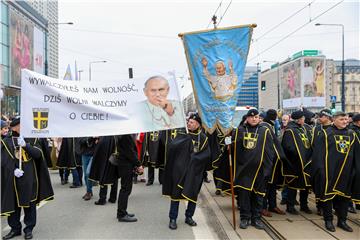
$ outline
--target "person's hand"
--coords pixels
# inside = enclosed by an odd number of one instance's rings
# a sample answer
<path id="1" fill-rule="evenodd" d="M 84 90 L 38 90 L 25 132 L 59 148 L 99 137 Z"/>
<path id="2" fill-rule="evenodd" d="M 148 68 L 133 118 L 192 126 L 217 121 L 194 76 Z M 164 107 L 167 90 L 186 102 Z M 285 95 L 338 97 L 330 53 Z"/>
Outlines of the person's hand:
<path id="1" fill-rule="evenodd" d="M 228 62 L 229 68 L 231 70 L 233 70 L 233 64 L 232 60 L 229 60 L 229 64 Z"/>
<path id="2" fill-rule="evenodd" d="M 204 57 L 203 57 L 201 61 L 202 65 L 205 67 L 207 67 L 208 63 L 207 59 Z"/>
<path id="3" fill-rule="evenodd" d="M 24 147 L 26 146 L 26 143 L 23 137 L 21 136 L 17 138 L 17 142 L 19 146 Z"/>
<path id="4" fill-rule="evenodd" d="M 172 116 L 174 113 L 174 109 L 172 105 L 167 99 L 163 98 L 159 99 L 159 106 L 170 116 Z"/>
<path id="5" fill-rule="evenodd" d="M 14 171 L 14 175 L 18 178 L 22 177 L 24 173 L 24 171 L 18 168 L 17 167 Z"/>

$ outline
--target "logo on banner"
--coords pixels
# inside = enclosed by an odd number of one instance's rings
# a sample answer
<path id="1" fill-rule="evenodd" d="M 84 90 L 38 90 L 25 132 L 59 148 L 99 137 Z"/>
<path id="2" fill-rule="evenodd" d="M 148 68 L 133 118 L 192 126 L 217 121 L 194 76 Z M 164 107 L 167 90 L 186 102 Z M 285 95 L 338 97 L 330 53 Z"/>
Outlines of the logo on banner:
<path id="1" fill-rule="evenodd" d="M 344 154 L 348 152 L 350 144 L 350 138 L 349 136 L 335 135 L 335 139 L 337 151 Z"/>
<path id="2" fill-rule="evenodd" d="M 49 109 L 47 108 L 33 108 L 33 125 L 35 129 L 40 130 L 46 129 L 48 127 L 48 123 Z"/>

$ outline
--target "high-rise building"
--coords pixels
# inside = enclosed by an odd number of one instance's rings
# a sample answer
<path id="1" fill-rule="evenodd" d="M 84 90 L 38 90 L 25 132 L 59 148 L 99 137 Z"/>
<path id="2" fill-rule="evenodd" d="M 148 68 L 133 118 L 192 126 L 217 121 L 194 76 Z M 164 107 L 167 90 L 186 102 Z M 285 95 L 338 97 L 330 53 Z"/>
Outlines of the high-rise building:
<path id="1" fill-rule="evenodd" d="M 57 28 L 57 25 L 52 26 L 52 21 L 57 24 L 57 3 L 53 1 L 44 2 L 38 1 L 39 11 L 36 11 L 30 4 L 35 4 L 34 2 L 26 1 L 1 1 L 0 6 L 0 68 L 1 90 L 3 96 L 1 100 L 1 113 L 12 116 L 20 113 L 21 74 L 21 69 L 28 69 L 43 74 L 47 74 L 53 77 L 57 77 L 58 62 L 57 51 L 57 29 L 55 35 L 47 28 Z M 42 10 L 43 14 L 38 13 Z M 53 16 L 48 20 L 49 16 Z"/>
<path id="2" fill-rule="evenodd" d="M 58 2 L 53 0 L 36 0 L 32 1 L 27 1 L 27 3 L 48 21 L 48 72 L 47 72 L 50 77 L 58 78 Z"/>
<path id="3" fill-rule="evenodd" d="M 239 106 L 249 106 L 253 107 L 258 108 L 258 75 L 259 71 L 258 67 L 254 66 L 249 66 L 245 68 L 245 72 L 244 72 L 242 85 L 237 104 Z"/>

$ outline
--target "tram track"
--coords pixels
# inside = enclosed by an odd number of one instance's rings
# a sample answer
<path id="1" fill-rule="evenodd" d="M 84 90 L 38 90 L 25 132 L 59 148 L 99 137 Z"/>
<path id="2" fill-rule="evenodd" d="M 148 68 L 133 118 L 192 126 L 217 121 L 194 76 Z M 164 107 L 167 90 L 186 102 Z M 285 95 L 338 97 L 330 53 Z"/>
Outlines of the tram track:
<path id="1" fill-rule="evenodd" d="M 348 220 L 356 225 L 360 227 L 360 221 L 358 219 L 350 217 L 352 215 L 350 214 L 351 215 L 348 214 L 347 220 Z M 316 200 L 312 197 L 309 196 L 308 199 L 310 201 L 314 204 L 316 205 Z"/>
<path id="2" fill-rule="evenodd" d="M 263 221 L 265 228 L 264 226 L 264 231 L 274 240 L 286 240 L 287 238 L 282 235 L 279 231 L 277 231 L 275 227 L 271 225 L 271 224 L 266 218 L 262 217 L 262 223 Z"/>

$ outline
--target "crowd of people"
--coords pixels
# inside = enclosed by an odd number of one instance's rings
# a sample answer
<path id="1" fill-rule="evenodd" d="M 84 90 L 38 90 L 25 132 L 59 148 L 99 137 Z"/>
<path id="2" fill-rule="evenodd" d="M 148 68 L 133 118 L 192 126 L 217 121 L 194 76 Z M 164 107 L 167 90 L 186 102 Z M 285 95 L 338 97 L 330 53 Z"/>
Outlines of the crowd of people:
<path id="1" fill-rule="evenodd" d="M 206 171 L 213 171 L 216 195 L 230 194 L 232 181 L 240 214 L 240 228 L 245 229 L 252 225 L 259 230 L 264 228 L 260 215 L 271 217 L 272 213 L 285 214 L 278 206 L 276 200 L 277 190 L 282 189 L 282 199 L 280 204 L 285 204 L 288 214 L 299 214 L 294 205 L 300 204 L 300 210 L 308 214 L 313 214 L 308 205 L 308 194 L 314 192 L 317 204 L 317 214 L 324 216 L 325 226 L 328 231 L 334 232 L 332 209 L 336 210 L 338 227 L 349 232 L 353 231 L 346 221 L 348 211 L 355 212 L 353 203 L 360 205 L 360 114 L 334 113 L 325 108 L 316 114 L 304 109 L 279 117 L 278 111 L 271 109 L 261 114 L 257 109 L 250 109 L 239 126 L 226 136 L 218 129 L 212 134 L 206 133 L 201 127 L 201 119 L 197 113 L 191 113 L 187 119 L 187 129 L 177 129 L 113 136 L 43 139 L 24 139 L 20 134 L 20 118 L 1 119 L 1 151 L 2 183 L 1 214 L 8 217 L 8 223 L 12 230 L 2 239 L 10 239 L 21 234 L 22 226 L 20 220 L 21 208 L 24 208 L 25 239 L 32 239 L 32 230 L 36 223 L 36 203 L 51 200 L 54 196 L 47 168 L 59 170 L 61 185 L 69 184 L 69 174 L 73 175 L 70 188 L 80 188 L 83 184 L 87 186 L 82 200 L 87 201 L 93 198 L 93 186 L 99 186 L 99 197 L 95 204 L 117 203 L 117 218 L 119 222 L 137 222 L 136 214 L 127 212 L 128 200 L 132 190 L 133 183 L 145 181 L 143 177 L 144 167 L 148 169 L 146 186 L 150 187 L 155 182 L 154 169 L 159 168 L 158 180 L 162 187 L 162 195 L 170 197 L 169 228 L 173 230 L 177 229 L 178 208 L 180 200 L 188 201 L 184 222 L 191 227 L 198 225 L 193 218 L 196 208 L 197 198 L 203 182 L 209 182 Z M 229 166 L 233 166 L 233 180 L 230 175 Z M 296 197 L 298 190 L 300 196 L 298 204 Z M 120 189 L 118 194 L 118 182 L 120 178 Z M 110 186 L 109 198 L 107 193 Z"/>

